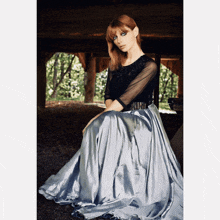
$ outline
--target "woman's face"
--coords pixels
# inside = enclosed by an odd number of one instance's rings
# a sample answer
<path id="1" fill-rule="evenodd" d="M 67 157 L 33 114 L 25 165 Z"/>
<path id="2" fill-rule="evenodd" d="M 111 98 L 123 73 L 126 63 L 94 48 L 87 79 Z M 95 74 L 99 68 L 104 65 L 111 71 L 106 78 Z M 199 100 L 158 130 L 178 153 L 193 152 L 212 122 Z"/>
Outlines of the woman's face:
<path id="1" fill-rule="evenodd" d="M 129 52 L 137 42 L 135 32 L 129 28 L 125 27 L 126 31 L 127 32 L 124 32 L 119 28 L 116 29 L 115 35 L 113 39 L 114 44 L 122 51 L 125 52 Z"/>

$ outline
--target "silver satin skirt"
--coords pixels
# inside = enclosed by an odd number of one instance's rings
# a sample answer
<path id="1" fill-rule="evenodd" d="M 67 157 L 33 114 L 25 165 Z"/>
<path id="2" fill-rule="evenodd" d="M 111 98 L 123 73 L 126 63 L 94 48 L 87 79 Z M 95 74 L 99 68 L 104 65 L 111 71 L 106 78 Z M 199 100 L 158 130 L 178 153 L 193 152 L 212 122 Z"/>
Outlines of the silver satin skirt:
<path id="1" fill-rule="evenodd" d="M 72 214 L 77 211 L 87 219 L 91 219 L 106 214 L 110 214 L 119 219 L 140 219 L 144 220 L 151 219 L 157 220 L 161 219 L 170 220 L 178 220 L 183 219 L 183 178 L 181 174 L 179 164 L 172 150 L 158 111 L 155 105 L 151 104 L 147 109 L 135 110 L 124 112 L 119 112 L 113 111 L 105 112 L 90 124 L 85 131 L 82 142 L 81 147 L 68 163 L 55 175 L 50 176 L 43 186 L 40 187 L 39 193 L 61 205 L 70 204 L 75 208 Z"/>

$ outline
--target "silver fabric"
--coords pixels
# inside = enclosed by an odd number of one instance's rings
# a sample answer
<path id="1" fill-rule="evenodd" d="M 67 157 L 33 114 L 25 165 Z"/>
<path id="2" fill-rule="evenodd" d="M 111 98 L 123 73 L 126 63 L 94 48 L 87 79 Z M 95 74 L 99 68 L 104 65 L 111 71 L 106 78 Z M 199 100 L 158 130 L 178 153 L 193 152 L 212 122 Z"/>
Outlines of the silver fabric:
<path id="1" fill-rule="evenodd" d="M 71 204 L 79 206 L 78 212 L 84 215 L 86 219 L 91 219 L 107 213 L 111 214 L 120 219 L 152 219 L 179 220 L 183 219 L 183 179 L 179 168 L 179 164 L 171 148 L 158 111 L 153 103 L 145 109 L 123 112 L 110 111 L 104 113 L 91 123 L 85 131 L 80 150 L 73 157 L 56 175 L 52 175 L 39 190 L 39 193 L 43 195 L 48 199 L 53 200 L 60 204 Z"/>

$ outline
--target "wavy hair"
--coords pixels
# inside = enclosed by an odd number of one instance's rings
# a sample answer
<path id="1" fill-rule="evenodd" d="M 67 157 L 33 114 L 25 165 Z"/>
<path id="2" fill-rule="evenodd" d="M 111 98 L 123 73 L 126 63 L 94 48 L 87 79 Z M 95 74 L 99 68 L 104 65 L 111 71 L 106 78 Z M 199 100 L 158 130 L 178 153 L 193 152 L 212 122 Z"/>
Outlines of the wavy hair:
<path id="1" fill-rule="evenodd" d="M 111 70 L 115 70 L 116 69 L 121 65 L 122 59 L 127 57 L 127 52 L 124 52 L 119 49 L 114 43 L 114 38 L 117 28 L 118 28 L 123 32 L 127 33 L 128 31 L 126 28 L 126 27 L 132 30 L 137 26 L 136 22 L 130 17 L 126 15 L 122 15 L 112 21 L 111 22 L 108 27 L 107 30 L 106 35 L 106 39 L 108 46 L 108 52 L 111 59 L 110 66 L 109 66 Z M 141 42 L 140 33 L 139 33 L 136 39 L 139 46 L 140 48 L 141 46 Z"/>

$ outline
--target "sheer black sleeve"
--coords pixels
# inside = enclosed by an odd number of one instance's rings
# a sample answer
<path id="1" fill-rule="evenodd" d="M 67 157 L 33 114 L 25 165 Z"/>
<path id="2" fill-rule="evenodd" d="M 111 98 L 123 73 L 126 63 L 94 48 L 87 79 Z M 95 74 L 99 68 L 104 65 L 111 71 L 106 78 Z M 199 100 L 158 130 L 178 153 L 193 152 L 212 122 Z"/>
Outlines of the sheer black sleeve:
<path id="1" fill-rule="evenodd" d="M 110 69 L 108 67 L 108 74 L 106 86 L 105 91 L 105 96 L 104 97 L 105 101 L 108 99 L 113 99 L 111 98 L 110 89 L 110 84 L 111 78 L 112 78 Z"/>
<path id="2" fill-rule="evenodd" d="M 149 82 L 153 79 L 157 72 L 157 66 L 155 62 L 151 61 L 145 64 L 145 68 L 134 78 L 128 86 L 124 93 L 118 98 L 117 99 L 121 105 L 125 108 L 136 96 L 142 93 L 142 92 L 146 87 Z"/>

